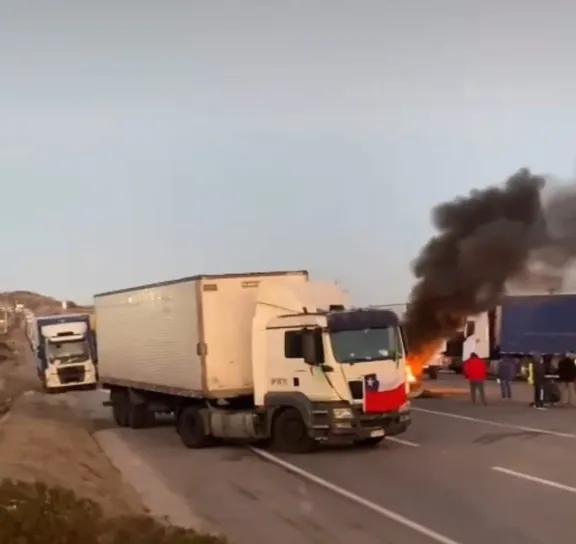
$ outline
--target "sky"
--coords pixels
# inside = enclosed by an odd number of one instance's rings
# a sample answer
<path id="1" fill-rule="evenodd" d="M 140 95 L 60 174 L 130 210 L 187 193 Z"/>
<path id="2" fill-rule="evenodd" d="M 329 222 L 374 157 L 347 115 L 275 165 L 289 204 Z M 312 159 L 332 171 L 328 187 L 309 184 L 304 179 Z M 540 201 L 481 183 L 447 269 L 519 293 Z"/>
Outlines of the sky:
<path id="1" fill-rule="evenodd" d="M 307 268 L 319 280 L 339 280 L 359 305 L 405 302 L 413 282 L 410 264 L 433 233 L 429 212 L 435 204 L 503 180 L 522 167 L 566 177 L 576 169 L 576 53 L 576 7 L 564 0 L 299 0 L 273 1 L 193 0 L 72 2 L 59 0 L 0 0 L 0 183 L 2 268 L 0 290 L 26 289 L 87 303 L 96 292 L 198 274 Z"/>

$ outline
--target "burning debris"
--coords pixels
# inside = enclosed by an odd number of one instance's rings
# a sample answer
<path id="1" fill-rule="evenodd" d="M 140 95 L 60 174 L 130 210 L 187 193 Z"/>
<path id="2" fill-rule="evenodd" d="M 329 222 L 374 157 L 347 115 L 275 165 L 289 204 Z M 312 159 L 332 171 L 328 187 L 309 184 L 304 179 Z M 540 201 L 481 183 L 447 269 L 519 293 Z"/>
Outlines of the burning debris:
<path id="1" fill-rule="evenodd" d="M 473 191 L 469 196 L 438 205 L 433 211 L 433 223 L 439 233 L 426 244 L 412 266 L 417 282 L 411 294 L 405 324 L 412 370 L 417 376 L 421 374 L 422 367 L 437 350 L 444 339 L 456 333 L 467 316 L 493 309 L 499 302 L 509 281 L 515 279 L 526 284 L 561 283 L 562 270 L 576 254 L 576 185 L 564 186 L 551 195 L 545 203 L 542 197 L 546 182 L 544 177 L 531 174 L 527 169 L 522 169 L 506 181 L 504 186 Z M 529 265 L 537 261 L 540 266 Z"/>

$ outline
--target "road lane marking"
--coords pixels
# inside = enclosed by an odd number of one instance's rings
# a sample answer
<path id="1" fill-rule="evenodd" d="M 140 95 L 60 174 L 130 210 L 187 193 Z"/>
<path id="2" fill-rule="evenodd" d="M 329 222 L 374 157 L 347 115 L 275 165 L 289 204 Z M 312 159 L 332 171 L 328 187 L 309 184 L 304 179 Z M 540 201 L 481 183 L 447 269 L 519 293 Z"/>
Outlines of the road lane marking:
<path id="1" fill-rule="evenodd" d="M 517 425 L 509 423 L 498 422 L 491 420 L 467 416 L 440 411 L 418 408 L 412 406 L 410 410 L 436 415 L 473 422 L 485 424 L 497 427 L 515 429 L 533 433 L 544 434 L 563 438 L 576 439 L 576 434 L 550 430 Z"/>
<path id="2" fill-rule="evenodd" d="M 338 495 L 367 508 L 380 515 L 398 523 L 416 532 L 428 537 L 432 540 L 440 544 L 460 544 L 460 543 L 410 519 L 347 490 L 272 454 L 257 448 L 249 448 L 258 456 L 290 472 Z"/>
<path id="3" fill-rule="evenodd" d="M 420 444 L 415 443 L 410 441 L 394 437 L 386 437 L 386 441 L 388 441 L 411 447 L 420 447 Z"/>
<path id="4" fill-rule="evenodd" d="M 576 488 L 557 482 L 541 478 L 524 473 L 508 469 L 503 467 L 495 466 L 492 470 L 512 476 L 544 485 L 554 488 L 573 493 L 576 493 Z"/>

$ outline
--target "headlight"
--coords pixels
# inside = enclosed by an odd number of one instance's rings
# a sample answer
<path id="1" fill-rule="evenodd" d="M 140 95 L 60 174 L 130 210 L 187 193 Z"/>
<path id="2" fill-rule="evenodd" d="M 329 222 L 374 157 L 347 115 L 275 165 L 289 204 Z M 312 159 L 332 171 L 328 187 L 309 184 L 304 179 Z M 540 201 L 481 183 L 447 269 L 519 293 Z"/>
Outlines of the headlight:
<path id="1" fill-rule="evenodd" d="M 335 419 L 348 419 L 353 417 L 352 410 L 349 408 L 334 408 L 333 411 L 333 415 Z"/>

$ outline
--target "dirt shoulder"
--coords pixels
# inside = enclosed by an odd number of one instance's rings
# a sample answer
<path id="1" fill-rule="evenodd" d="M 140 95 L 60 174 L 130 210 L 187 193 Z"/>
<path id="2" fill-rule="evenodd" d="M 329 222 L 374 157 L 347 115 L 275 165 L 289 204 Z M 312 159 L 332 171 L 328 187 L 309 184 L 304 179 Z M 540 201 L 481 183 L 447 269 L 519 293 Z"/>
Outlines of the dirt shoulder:
<path id="1" fill-rule="evenodd" d="M 74 490 L 78 495 L 95 500 L 110 514 L 128 514 L 145 512 L 138 493 L 123 480 L 122 476 L 113 466 L 92 436 L 90 424 L 71 409 L 70 405 L 60 395 L 45 395 L 40 392 L 31 355 L 23 339 L 16 333 L 13 339 L 14 356 L 0 363 L 0 411 L 5 414 L 0 425 L 0 479 L 7 478 L 30 481 L 43 481 L 50 485 L 57 484 Z"/>

